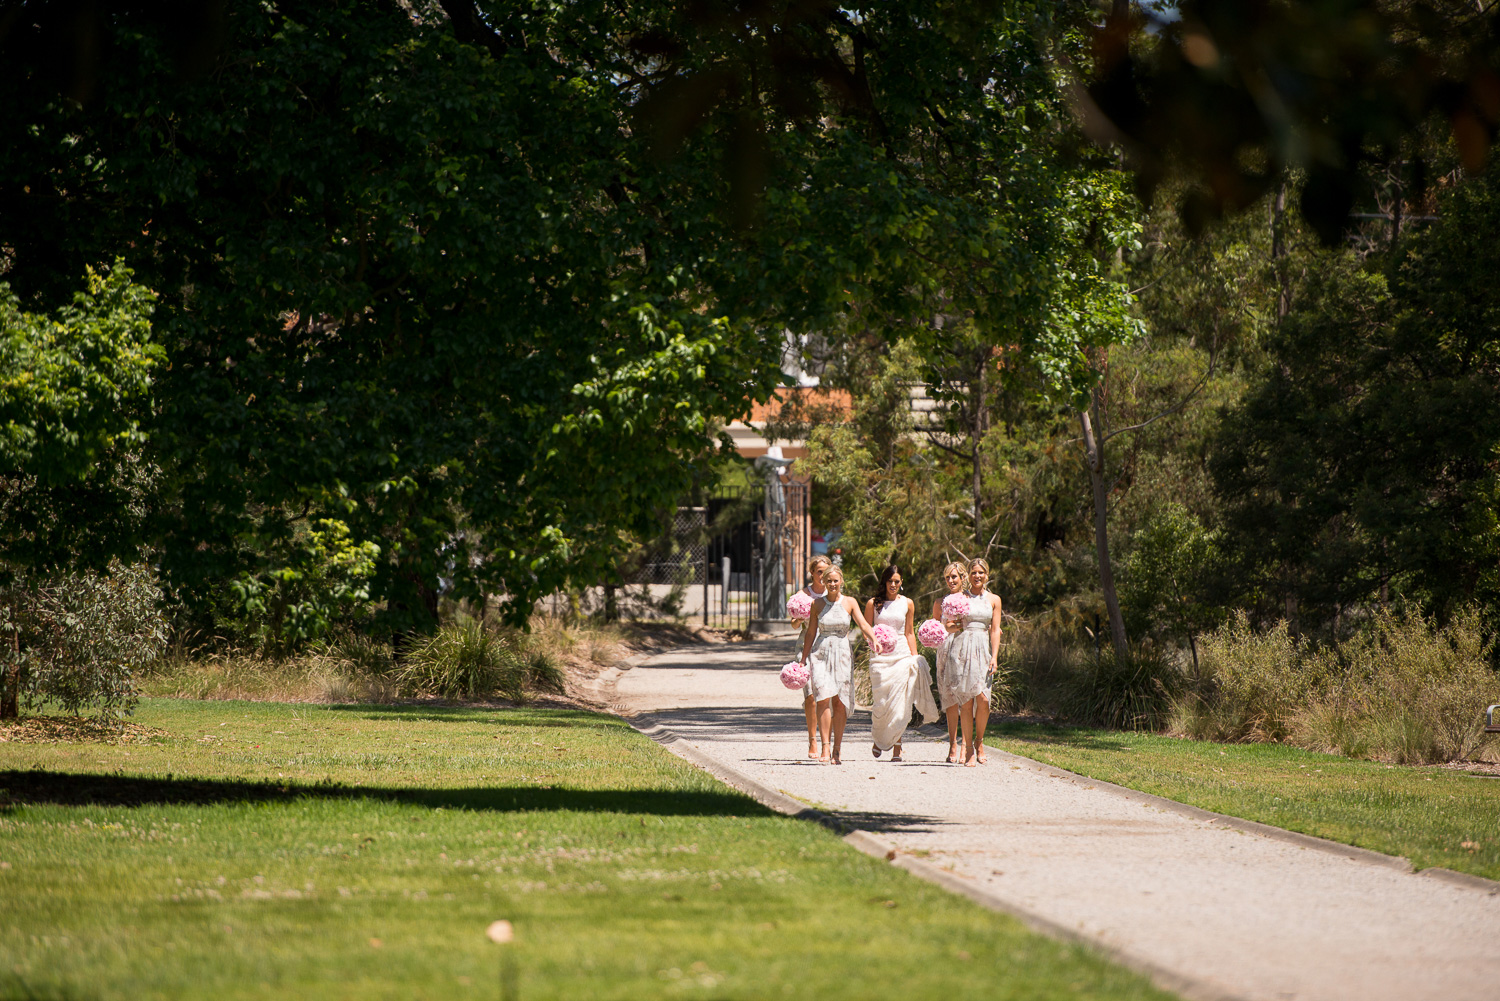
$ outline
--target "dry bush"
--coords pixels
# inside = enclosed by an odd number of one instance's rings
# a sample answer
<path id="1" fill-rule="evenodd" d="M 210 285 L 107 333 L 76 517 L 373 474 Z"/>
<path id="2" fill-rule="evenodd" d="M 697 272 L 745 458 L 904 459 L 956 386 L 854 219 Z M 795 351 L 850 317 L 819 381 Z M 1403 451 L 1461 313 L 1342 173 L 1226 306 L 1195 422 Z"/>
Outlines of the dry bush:
<path id="1" fill-rule="evenodd" d="M 1492 644 L 1484 637 L 1478 612 L 1468 611 L 1441 628 L 1418 614 L 1378 614 L 1361 634 L 1337 648 L 1316 648 L 1293 641 L 1284 622 L 1263 634 L 1253 631 L 1242 613 L 1202 642 L 1201 671 L 1189 691 L 1173 705 L 1171 730 L 1183 736 L 1226 741 L 1284 741 L 1312 749 L 1399 763 L 1432 763 L 1494 755 L 1497 743 L 1483 734 L 1481 716 L 1484 706 L 1500 698 L 1500 677 L 1492 667 Z"/>
<path id="2" fill-rule="evenodd" d="M 1187 737 L 1220 741 L 1280 741 L 1291 733 L 1293 715 L 1306 703 L 1320 665 L 1311 662 L 1291 636 L 1285 621 L 1261 634 L 1252 629 L 1244 612 L 1240 610 L 1224 627 L 1200 639 L 1199 668 L 1184 694 L 1173 703 L 1169 730 Z"/>

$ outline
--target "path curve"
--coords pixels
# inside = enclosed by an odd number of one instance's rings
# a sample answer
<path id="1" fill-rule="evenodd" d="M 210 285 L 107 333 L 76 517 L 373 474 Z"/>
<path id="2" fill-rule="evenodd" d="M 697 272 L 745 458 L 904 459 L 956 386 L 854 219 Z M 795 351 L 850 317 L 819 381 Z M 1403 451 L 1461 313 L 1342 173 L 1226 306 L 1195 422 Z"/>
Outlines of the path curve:
<path id="1" fill-rule="evenodd" d="M 782 640 L 683 648 L 657 655 L 614 677 L 607 701 L 645 727 L 669 730 L 693 760 L 827 812 L 891 846 L 929 875 L 1053 931 L 1094 943 L 1187 996 L 1272 1001 L 1394 1001 L 1500 999 L 1500 895 L 1491 886 L 1454 884 L 1409 873 L 1401 860 L 1353 849 L 1321 851 L 1304 838 L 1264 836 L 1246 821 L 1228 825 L 1213 816 L 991 750 L 989 765 L 972 770 L 945 764 L 946 734 L 936 726 L 908 732 L 903 764 L 869 755 L 869 713 L 856 713 L 845 739 L 843 767 L 825 766 L 805 759 L 805 726 L 797 695 L 780 687 L 775 671 L 797 653 L 794 643 Z"/>

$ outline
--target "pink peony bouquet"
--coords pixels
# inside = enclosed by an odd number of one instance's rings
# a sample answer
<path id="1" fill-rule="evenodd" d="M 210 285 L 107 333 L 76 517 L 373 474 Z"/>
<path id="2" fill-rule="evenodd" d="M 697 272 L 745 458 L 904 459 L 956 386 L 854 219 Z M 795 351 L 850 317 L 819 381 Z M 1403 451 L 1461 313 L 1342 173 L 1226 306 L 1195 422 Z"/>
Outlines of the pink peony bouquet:
<path id="1" fill-rule="evenodd" d="M 962 618 L 970 610 L 970 600 L 967 595 L 960 593 L 948 594 L 943 600 L 941 609 L 945 618 L 952 619 Z"/>
<path id="2" fill-rule="evenodd" d="M 942 622 L 936 619 L 927 619 L 921 623 L 917 630 L 917 637 L 922 644 L 929 648 L 938 648 L 947 637 L 948 633 Z"/>
<path id="3" fill-rule="evenodd" d="M 802 591 L 798 591 L 789 598 L 786 604 L 786 610 L 789 618 L 795 621 L 806 621 L 810 616 L 813 603 L 813 599 Z"/>
<path id="4" fill-rule="evenodd" d="M 889 626 L 881 624 L 874 627 L 872 632 L 874 652 L 878 655 L 887 655 L 895 651 L 898 637 L 896 631 Z"/>
<path id="5" fill-rule="evenodd" d="M 780 672 L 780 680 L 787 689 L 800 689 L 807 684 L 809 677 L 808 669 L 802 663 L 794 661 L 785 665 Z"/>

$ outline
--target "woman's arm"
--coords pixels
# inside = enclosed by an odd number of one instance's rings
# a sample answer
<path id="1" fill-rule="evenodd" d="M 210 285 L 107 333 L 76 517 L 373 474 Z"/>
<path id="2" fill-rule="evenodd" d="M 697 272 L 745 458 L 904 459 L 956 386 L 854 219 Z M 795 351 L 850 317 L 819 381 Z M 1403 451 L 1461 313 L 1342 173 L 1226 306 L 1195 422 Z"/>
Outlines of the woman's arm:
<path id="1" fill-rule="evenodd" d="M 990 671 L 996 670 L 1002 627 L 1002 606 L 1001 599 L 995 595 L 990 595 L 989 599 L 992 610 L 992 618 L 990 630 L 990 644 L 991 648 Z"/>
<path id="2" fill-rule="evenodd" d="M 814 601 L 809 617 L 805 632 L 801 662 L 806 665 L 818 628 L 818 623 L 821 610 L 825 603 L 825 599 L 819 598 Z"/>
<path id="3" fill-rule="evenodd" d="M 905 626 L 905 635 L 911 655 L 918 655 L 918 647 L 915 632 L 914 620 L 915 602 L 908 601 Z"/>
<path id="4" fill-rule="evenodd" d="M 857 623 L 872 651 L 875 647 L 872 628 L 860 610 L 856 601 L 846 596 L 841 600 L 848 603 L 844 606 L 850 614 L 852 619 Z"/>

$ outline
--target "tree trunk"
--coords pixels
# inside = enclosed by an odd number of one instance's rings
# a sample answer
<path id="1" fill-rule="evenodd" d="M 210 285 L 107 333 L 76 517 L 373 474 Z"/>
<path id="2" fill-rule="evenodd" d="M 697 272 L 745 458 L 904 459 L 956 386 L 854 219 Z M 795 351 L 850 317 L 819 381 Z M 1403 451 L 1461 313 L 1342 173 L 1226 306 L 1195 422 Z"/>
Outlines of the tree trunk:
<path id="1" fill-rule="evenodd" d="M 1277 313 L 1278 322 L 1289 313 L 1290 300 L 1290 277 L 1280 263 L 1287 255 L 1285 235 L 1285 211 L 1287 187 L 1284 171 L 1277 186 L 1272 205 L 1272 260 L 1278 286 Z"/>
<path id="2" fill-rule="evenodd" d="M 618 604 L 616 593 L 616 585 L 607 582 L 603 587 L 604 593 L 604 618 L 606 622 L 611 623 L 617 622 L 619 618 Z"/>
<path id="3" fill-rule="evenodd" d="M 1113 577 L 1108 545 L 1107 500 L 1104 477 L 1104 454 L 1102 436 L 1102 420 L 1097 432 L 1088 409 L 1079 412 L 1093 496 L 1096 543 L 1100 584 L 1109 618 L 1112 644 L 1117 656 L 1123 659 L 1128 655 L 1128 642 Z M 1094 407 L 1099 408 L 1097 389 L 1093 397 Z"/>
<path id="4" fill-rule="evenodd" d="M 976 550 L 975 555 L 981 557 L 986 555 L 978 550 L 984 546 L 982 519 L 982 474 L 981 447 L 984 430 L 985 398 L 985 358 L 981 355 L 973 385 L 975 398 L 971 401 L 972 411 L 972 476 L 973 524 Z"/>
<path id="5" fill-rule="evenodd" d="M 3 678 L 0 682 L 0 719 L 18 719 L 19 713 L 20 658 L 19 646 L 20 633 L 18 628 L 12 631 L 11 657 L 10 663 L 6 665 Z"/>

